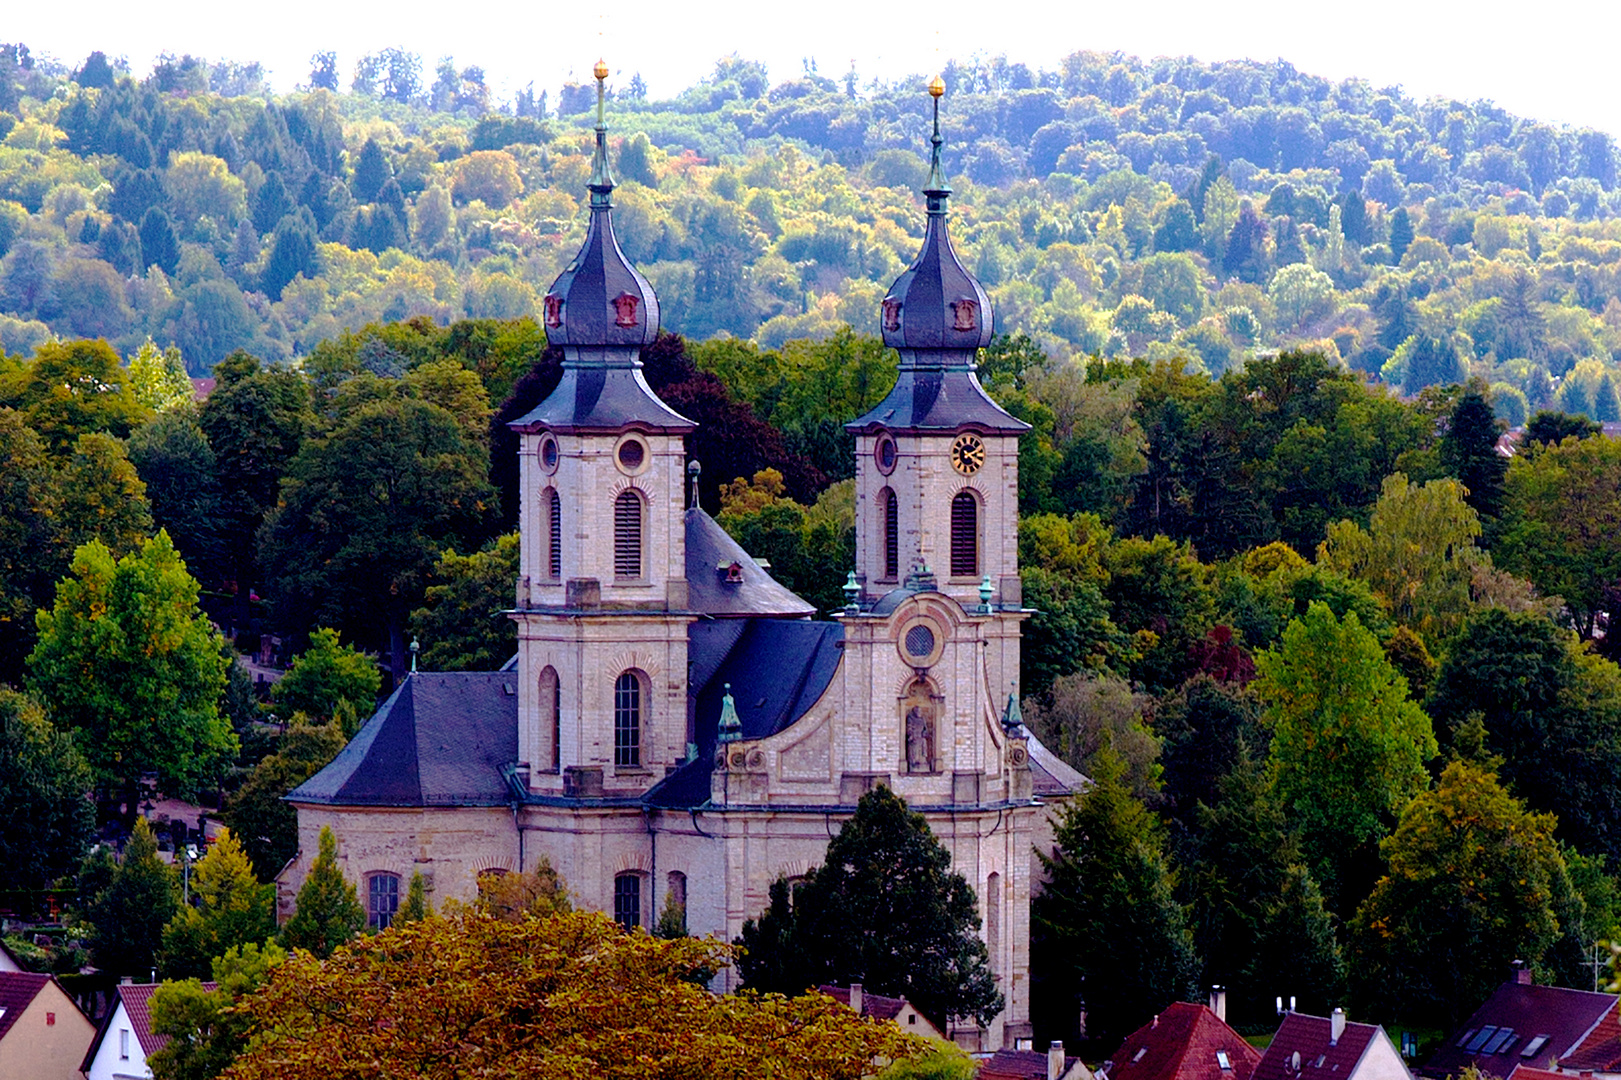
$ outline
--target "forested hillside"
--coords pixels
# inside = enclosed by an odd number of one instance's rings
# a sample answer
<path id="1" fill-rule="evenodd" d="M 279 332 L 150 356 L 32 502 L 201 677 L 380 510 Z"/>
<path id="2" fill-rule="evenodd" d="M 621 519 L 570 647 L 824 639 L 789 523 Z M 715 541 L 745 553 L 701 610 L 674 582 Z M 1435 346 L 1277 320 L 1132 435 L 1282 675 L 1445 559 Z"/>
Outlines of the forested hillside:
<path id="1" fill-rule="evenodd" d="M 1621 344 L 1616 143 L 1607 133 L 1531 123 L 1483 102 L 1413 101 L 1396 89 L 1319 79 L 1280 63 L 1157 60 L 1079 52 L 1051 72 L 1001 60 L 946 67 L 947 165 L 957 188 L 955 228 L 973 269 L 993 292 L 1002 331 L 1026 333 L 1050 353 L 1182 357 L 1216 375 L 1258 350 L 1306 342 L 1409 392 L 1474 373 L 1495 384 L 1498 413 L 1517 422 L 1540 406 L 1621 420 L 1612 352 Z M 176 346 L 197 375 L 240 346 L 272 360 L 298 357 L 340 330 L 417 315 L 513 318 L 527 313 L 578 242 L 588 147 L 585 86 L 493 103 L 479 69 L 442 61 L 434 73 L 397 49 L 363 58 L 346 89 L 330 53 L 316 56 L 305 93 L 266 94 L 258 67 L 170 57 L 138 83 L 97 55 L 68 71 L 9 46 L 0 65 L 0 344 L 25 355 L 49 334 L 105 337 L 127 356 L 146 338 Z M 729 57 L 707 81 L 668 101 L 650 101 L 636 76 L 613 93 L 620 239 L 661 291 L 667 327 L 697 340 L 723 332 L 772 347 L 847 325 L 872 331 L 879 296 L 912 253 L 920 221 L 926 103 L 917 81 L 830 80 L 813 72 L 773 85 L 762 66 Z"/>

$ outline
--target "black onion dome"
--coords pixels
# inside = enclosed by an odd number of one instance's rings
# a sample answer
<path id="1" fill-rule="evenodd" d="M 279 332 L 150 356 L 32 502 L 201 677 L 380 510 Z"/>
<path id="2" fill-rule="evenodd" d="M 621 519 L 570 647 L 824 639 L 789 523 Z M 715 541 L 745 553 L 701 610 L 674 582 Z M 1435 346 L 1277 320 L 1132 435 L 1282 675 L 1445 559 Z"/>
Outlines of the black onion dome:
<path id="1" fill-rule="evenodd" d="M 941 161 L 942 139 L 939 126 L 939 98 L 945 89 L 938 77 L 929 87 L 934 100 L 934 131 L 932 139 L 931 169 L 924 191 L 927 201 L 927 229 L 922 249 L 911 265 L 893 284 L 881 305 L 884 343 L 901 351 L 903 358 L 926 364 L 962 363 L 960 359 L 928 355 L 943 350 L 976 350 L 989 344 L 993 334 L 993 313 L 989 298 L 977 280 L 965 269 L 952 247 L 947 224 L 949 189 Z M 925 354 L 909 359 L 907 352 Z"/>
<path id="2" fill-rule="evenodd" d="M 550 342 L 565 348 L 639 348 L 654 343 L 659 325 L 659 304 L 653 288 L 625 257 L 616 240 L 612 226 L 610 194 L 615 186 L 609 170 L 603 102 L 603 83 L 608 68 L 599 62 L 596 73 L 598 81 L 598 115 L 593 170 L 589 184 L 591 217 L 585 242 L 573 261 L 553 284 L 544 299 L 544 323 Z"/>

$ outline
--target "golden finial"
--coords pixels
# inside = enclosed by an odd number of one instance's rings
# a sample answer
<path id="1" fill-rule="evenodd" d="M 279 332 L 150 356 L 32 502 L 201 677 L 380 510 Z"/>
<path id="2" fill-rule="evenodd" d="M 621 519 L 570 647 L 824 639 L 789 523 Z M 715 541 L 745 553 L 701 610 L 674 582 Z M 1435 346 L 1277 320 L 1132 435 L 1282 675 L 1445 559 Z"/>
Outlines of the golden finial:
<path id="1" fill-rule="evenodd" d="M 600 81 L 606 80 L 609 74 L 609 69 L 604 59 L 599 59 L 593 69 L 595 78 Z"/>
<path id="2" fill-rule="evenodd" d="M 944 82 L 940 75 L 935 75 L 928 84 L 928 91 L 930 95 L 936 98 L 940 98 L 944 94 L 946 87 Z"/>

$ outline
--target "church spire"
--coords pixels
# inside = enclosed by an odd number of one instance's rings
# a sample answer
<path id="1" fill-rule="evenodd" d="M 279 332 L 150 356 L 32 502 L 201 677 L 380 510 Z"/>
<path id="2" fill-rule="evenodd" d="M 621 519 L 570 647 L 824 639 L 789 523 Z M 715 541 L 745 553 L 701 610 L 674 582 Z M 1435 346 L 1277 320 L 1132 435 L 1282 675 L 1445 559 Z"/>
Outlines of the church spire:
<path id="1" fill-rule="evenodd" d="M 611 208 L 610 195 L 615 186 L 608 163 L 607 144 L 607 128 L 605 120 L 605 82 L 610 70 L 603 59 L 599 59 L 593 69 L 594 76 L 597 81 L 597 119 L 595 129 L 595 147 L 592 166 L 592 173 L 588 185 L 590 192 L 590 204 L 593 210 Z"/>
<path id="2" fill-rule="evenodd" d="M 933 132 L 931 142 L 931 166 L 923 191 L 927 199 L 927 206 L 929 215 L 943 215 L 947 213 L 947 203 L 951 190 L 946 180 L 942 160 L 943 138 L 941 134 L 939 111 L 940 100 L 945 91 L 945 82 L 937 74 L 929 83 L 928 90 L 933 102 Z"/>

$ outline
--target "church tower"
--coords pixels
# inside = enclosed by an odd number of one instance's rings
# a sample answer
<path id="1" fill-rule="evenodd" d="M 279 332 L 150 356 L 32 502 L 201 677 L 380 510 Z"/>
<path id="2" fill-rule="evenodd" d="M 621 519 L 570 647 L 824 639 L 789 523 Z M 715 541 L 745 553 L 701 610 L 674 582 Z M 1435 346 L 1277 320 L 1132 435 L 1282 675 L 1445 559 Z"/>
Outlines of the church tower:
<path id="1" fill-rule="evenodd" d="M 609 69 L 597 62 L 598 108 L 588 231 L 581 250 L 543 298 L 548 339 L 564 351 L 562 380 L 546 400 L 511 425 L 520 435 L 521 568 L 515 617 L 519 627 L 519 777 L 527 771 L 529 790 L 541 794 L 632 795 L 645 790 L 685 756 L 688 738 L 686 700 L 688 600 L 685 567 L 683 436 L 696 426 L 663 403 L 645 382 L 638 353 L 658 335 L 659 303 L 650 284 L 624 257 L 613 232 L 603 84 Z"/>
<path id="2" fill-rule="evenodd" d="M 977 378 L 976 355 L 993 338 L 992 309 L 984 289 L 962 264 L 953 249 L 947 223 L 950 189 L 943 170 L 939 107 L 945 84 L 937 76 L 930 84 L 934 113 L 930 171 L 925 188 L 927 222 L 923 248 L 886 294 L 881 309 L 883 340 L 900 353 L 898 381 L 885 400 L 846 427 L 856 435 L 856 574 L 864 598 L 874 599 L 921 574 L 967 609 L 1005 611 L 1015 624 L 1023 599 L 1017 569 L 1018 437 L 1030 426 L 1007 413 L 986 395 Z M 1004 688 L 1018 675 L 1017 628 L 1010 624 L 1011 645 L 987 657 L 995 685 Z"/>

